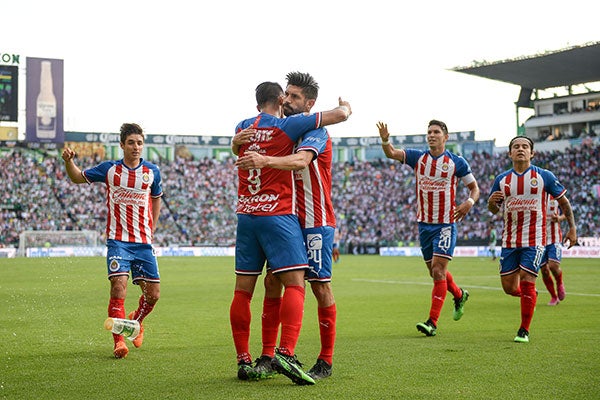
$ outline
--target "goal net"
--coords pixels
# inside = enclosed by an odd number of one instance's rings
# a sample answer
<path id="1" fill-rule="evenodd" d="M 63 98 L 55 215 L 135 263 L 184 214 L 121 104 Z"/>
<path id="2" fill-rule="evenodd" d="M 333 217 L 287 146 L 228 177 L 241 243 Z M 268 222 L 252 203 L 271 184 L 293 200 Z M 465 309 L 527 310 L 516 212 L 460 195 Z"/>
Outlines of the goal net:
<path id="1" fill-rule="evenodd" d="M 25 231 L 20 234 L 18 256 L 48 256 L 52 251 L 57 256 L 64 255 L 81 255 L 77 253 L 86 253 L 82 255 L 96 255 L 100 250 L 100 256 L 104 246 L 100 246 L 100 238 L 98 232 L 90 230 L 71 231 L 59 230 L 57 231 Z"/>

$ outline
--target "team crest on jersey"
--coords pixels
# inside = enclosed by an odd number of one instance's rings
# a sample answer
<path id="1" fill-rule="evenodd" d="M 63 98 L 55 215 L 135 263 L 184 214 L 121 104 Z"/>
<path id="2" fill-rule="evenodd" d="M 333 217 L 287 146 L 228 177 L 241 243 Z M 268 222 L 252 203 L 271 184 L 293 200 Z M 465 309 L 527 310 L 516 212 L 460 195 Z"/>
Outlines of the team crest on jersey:
<path id="1" fill-rule="evenodd" d="M 443 163 L 442 168 L 441 166 L 442 171 L 446 172 L 449 170 L 449 166 L 448 163 Z"/>
<path id="2" fill-rule="evenodd" d="M 118 271 L 120 266 L 118 261 L 114 259 L 110 262 L 109 266 L 109 270 L 113 272 L 114 272 Z"/>
<path id="3" fill-rule="evenodd" d="M 148 173 L 144 173 L 142 176 L 142 180 L 144 183 L 148 183 L 150 181 L 150 177 Z"/>
<path id="4" fill-rule="evenodd" d="M 537 187 L 538 185 L 538 179 L 536 178 L 532 178 L 530 181 L 530 185 L 533 187 Z"/>

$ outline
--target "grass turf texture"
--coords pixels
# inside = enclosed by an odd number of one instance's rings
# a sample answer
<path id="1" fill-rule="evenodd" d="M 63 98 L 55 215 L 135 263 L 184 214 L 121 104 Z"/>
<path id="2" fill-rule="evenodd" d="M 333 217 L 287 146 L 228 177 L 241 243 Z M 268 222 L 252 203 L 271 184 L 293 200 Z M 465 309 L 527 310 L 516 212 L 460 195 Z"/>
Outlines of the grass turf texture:
<path id="1" fill-rule="evenodd" d="M 447 296 L 435 338 L 419 334 L 414 325 L 427 319 L 432 284 L 421 259 L 415 258 L 343 255 L 339 264 L 335 264 L 333 286 L 339 313 L 333 376 L 307 388 L 295 385 L 283 376 L 261 382 L 243 382 L 236 379 L 235 353 L 229 323 L 229 310 L 234 280 L 231 257 L 161 258 L 161 300 L 145 322 L 146 332 L 143 348 L 137 349 L 129 344 L 130 352 L 126 360 L 112 358 L 112 337 L 102 326 L 107 314 L 108 286 L 103 258 L 4 259 L 0 261 L 0 398 L 13 399 L 286 399 L 424 399 L 429 398 L 508 399 L 535 398 L 596 399 L 600 385 L 600 299 L 598 259 L 567 259 L 562 262 L 568 297 L 556 307 L 545 306 L 550 298 L 539 277 L 538 282 L 539 298 L 528 345 L 513 343 L 520 321 L 519 300 L 501 292 L 496 262 L 480 258 L 457 258 L 449 264 L 458 284 L 471 293 L 462 320 L 452 321 L 453 301 Z M 319 340 L 314 296 L 307 290 L 304 325 L 296 352 L 308 370 L 318 356 Z M 260 355 L 260 314 L 263 292 L 260 279 L 253 300 L 251 349 L 254 359 Z M 128 313 L 136 307 L 140 291 L 130 283 L 126 308 Z"/>

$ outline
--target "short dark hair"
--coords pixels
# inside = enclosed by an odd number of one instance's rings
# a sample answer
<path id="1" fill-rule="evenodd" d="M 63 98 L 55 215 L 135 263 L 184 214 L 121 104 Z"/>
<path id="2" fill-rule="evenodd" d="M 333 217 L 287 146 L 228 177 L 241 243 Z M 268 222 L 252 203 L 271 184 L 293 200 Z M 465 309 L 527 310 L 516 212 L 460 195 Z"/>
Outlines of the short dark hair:
<path id="1" fill-rule="evenodd" d="M 439 120 L 432 119 L 428 124 L 428 128 L 433 125 L 436 125 L 441 127 L 444 132 L 444 133 L 448 134 L 448 130 L 447 125 L 443 122 Z"/>
<path id="2" fill-rule="evenodd" d="M 509 143 L 509 147 L 508 145 L 509 151 L 510 151 L 514 141 L 521 138 L 526 139 L 529 143 L 532 151 L 534 148 L 534 143 L 532 139 L 526 136 L 515 136 Z"/>
<path id="3" fill-rule="evenodd" d="M 287 85 L 296 86 L 302 88 L 302 92 L 307 99 L 312 99 L 316 100 L 318 96 L 319 86 L 315 79 L 308 73 L 303 73 L 295 71 L 287 74 L 286 77 L 287 81 Z"/>
<path id="4" fill-rule="evenodd" d="M 256 87 L 255 91 L 256 101 L 259 108 L 261 108 L 268 104 L 277 104 L 280 96 L 283 96 L 284 92 L 280 84 L 275 82 L 263 82 Z"/>
<path id="5" fill-rule="evenodd" d="M 120 141 L 121 143 L 125 143 L 129 135 L 136 134 L 141 135 L 145 140 L 143 130 L 140 125 L 139 125 L 135 123 L 123 123 L 120 128 Z"/>

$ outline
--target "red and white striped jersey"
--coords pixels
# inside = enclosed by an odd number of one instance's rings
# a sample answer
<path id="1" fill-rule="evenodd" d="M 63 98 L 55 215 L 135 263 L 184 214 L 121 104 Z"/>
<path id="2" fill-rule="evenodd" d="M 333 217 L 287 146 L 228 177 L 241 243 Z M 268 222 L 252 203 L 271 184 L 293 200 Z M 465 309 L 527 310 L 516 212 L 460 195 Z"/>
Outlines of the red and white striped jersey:
<path id="1" fill-rule="evenodd" d="M 475 180 L 468 163 L 464 158 L 447 151 L 435 158 L 428 150 L 405 149 L 405 163 L 411 166 L 415 171 L 417 196 L 417 221 L 431 224 L 447 224 L 455 222 L 454 217 L 458 179 L 461 178 L 466 185 Z"/>
<path id="2" fill-rule="evenodd" d="M 332 142 L 326 129 L 320 128 L 306 134 L 296 151 L 311 151 L 317 155 L 306 168 L 295 172 L 296 192 L 299 222 L 302 228 L 309 228 L 327 226 L 336 227 L 336 222 L 331 193 L 332 189 L 331 176 L 332 154 Z"/>
<path id="3" fill-rule="evenodd" d="M 561 215 L 562 211 L 559 206 L 558 201 L 550 197 L 548 201 L 547 214 L 547 244 L 562 243 L 562 233 L 561 226 L 560 222 L 552 222 L 552 215 Z"/>
<path id="4" fill-rule="evenodd" d="M 107 204 L 108 210 L 106 234 L 107 239 L 138 243 L 152 243 L 152 231 L 153 223 L 151 198 L 160 198 L 163 194 L 159 168 L 155 165 L 143 160 L 137 168 L 131 170 L 123 164 L 123 160 L 117 161 L 106 161 L 95 167 L 83 171 L 83 175 L 88 182 L 105 182 L 107 190 Z"/>
<path id="5" fill-rule="evenodd" d="M 282 170 L 270 168 L 243 170 L 238 168 L 238 198 L 236 213 L 267 216 L 276 215 L 297 214 L 296 196 L 293 171 Z M 309 114 L 310 115 L 299 114 L 285 118 L 278 118 L 262 112 L 257 116 L 240 122 L 236 127 L 236 134 L 245 128 L 252 127 L 257 129 L 251 142 L 240 146 L 238 155 L 243 156 L 246 151 L 254 151 L 267 156 L 279 157 L 293 154 L 295 143 L 306 133 L 317 128 L 320 124 L 321 118 L 321 113 Z"/>
<path id="6" fill-rule="evenodd" d="M 559 198 L 567 192 L 550 171 L 532 165 L 524 173 L 519 174 L 512 169 L 497 176 L 495 180 L 490 194 L 496 191 L 501 191 L 504 195 L 504 225 L 502 247 L 507 248 L 512 248 L 542 246 L 547 246 L 547 232 L 546 227 L 549 195 Z"/>

